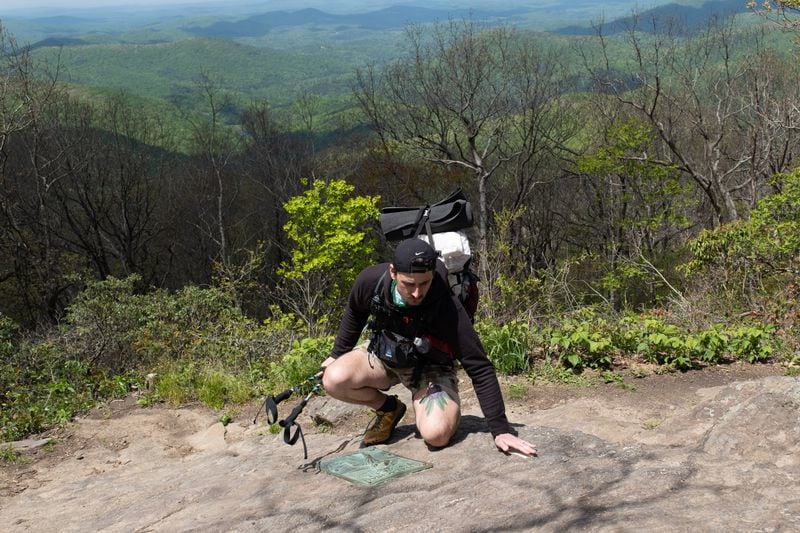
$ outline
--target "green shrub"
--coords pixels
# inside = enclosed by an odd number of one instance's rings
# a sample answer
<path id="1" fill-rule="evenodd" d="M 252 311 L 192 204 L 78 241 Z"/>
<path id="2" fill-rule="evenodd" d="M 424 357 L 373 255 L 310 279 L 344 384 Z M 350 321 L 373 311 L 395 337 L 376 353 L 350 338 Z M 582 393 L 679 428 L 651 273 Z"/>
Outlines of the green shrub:
<path id="1" fill-rule="evenodd" d="M 742 359 L 750 363 L 762 362 L 767 360 L 773 355 L 772 338 L 775 328 L 771 326 L 750 325 L 736 327 L 730 331 L 730 350 L 733 356 L 738 359 Z"/>
<path id="2" fill-rule="evenodd" d="M 775 327 L 767 324 L 734 325 L 716 324 L 694 333 L 685 330 L 658 317 L 645 315 L 641 317 L 626 317 L 622 322 L 622 344 L 629 349 L 635 345 L 635 352 L 649 362 L 669 366 L 683 370 L 693 367 L 696 363 L 717 364 L 725 362 L 730 357 L 753 363 L 765 361 L 772 357 Z"/>
<path id="3" fill-rule="evenodd" d="M 217 409 L 221 409 L 228 405 L 234 405 L 241 404 L 253 397 L 253 390 L 251 386 L 239 376 L 234 375 L 221 369 L 206 369 L 199 383 L 198 397 L 202 403 L 209 407 Z"/>
<path id="4" fill-rule="evenodd" d="M 119 391 L 114 380 L 109 379 L 104 372 L 95 370 L 86 362 L 67 358 L 59 349 L 57 343 L 47 341 L 33 342 L 27 341 L 22 343 L 12 358 L 3 360 L 0 366 L 0 440 L 16 440 L 69 420 L 77 414 L 92 407 L 103 399 L 118 395 Z"/>
<path id="5" fill-rule="evenodd" d="M 95 367 L 106 370 L 112 373 L 123 372 L 133 367 L 138 359 L 133 343 L 137 333 L 148 314 L 147 300 L 133 293 L 135 284 L 141 280 L 135 275 L 122 280 L 111 277 L 103 281 L 89 283 L 67 310 L 64 324 L 61 328 L 61 335 L 58 342 L 61 350 L 71 358 L 83 360 Z"/>
<path id="6" fill-rule="evenodd" d="M 0 447 L 0 463 L 11 464 L 15 464 L 24 462 L 24 459 L 21 453 L 16 450 L 10 445 L 4 445 Z"/>
<path id="7" fill-rule="evenodd" d="M 760 200 L 747 221 L 738 221 L 704 232 L 689 244 L 694 257 L 685 266 L 686 272 L 692 275 L 711 274 L 715 280 L 728 280 L 718 288 L 727 292 L 742 287 L 745 296 L 772 289 L 786 278 L 796 277 L 800 255 L 800 168 L 790 173 L 776 175 L 773 179 L 777 192 Z"/>
<path id="8" fill-rule="evenodd" d="M 330 336 L 316 338 L 305 338 L 295 342 L 290 351 L 278 361 L 271 363 L 270 370 L 270 384 L 274 390 L 283 389 L 305 382 L 310 377 L 319 372 L 321 365 L 331 352 L 333 347 L 334 337 Z"/>
<path id="9" fill-rule="evenodd" d="M 16 349 L 14 342 L 19 330 L 18 325 L 11 319 L 0 313 L 0 361 L 6 360 L 12 356 Z"/>
<path id="10" fill-rule="evenodd" d="M 613 341 L 613 332 L 609 324 L 606 320 L 596 316 L 591 310 L 587 309 L 582 316 L 568 317 L 559 325 L 549 329 L 549 349 L 557 355 L 559 363 L 568 368 L 579 370 L 585 367 L 600 369 L 608 368 L 612 365 L 617 349 Z"/>
<path id="11" fill-rule="evenodd" d="M 143 382 L 143 376 L 151 372 L 158 374 L 154 391 L 140 398 L 142 404 L 163 400 L 178 405 L 190 401 L 200 400 L 213 407 L 241 402 L 268 388 L 270 364 L 281 359 L 281 353 L 289 349 L 298 336 L 301 325 L 293 316 L 275 312 L 261 324 L 244 316 L 227 293 L 219 289 L 188 286 L 174 293 L 158 290 L 143 294 L 136 294 L 137 276 L 121 280 L 113 278 L 89 284 L 69 308 L 64 323 L 41 338 L 30 339 L 18 346 L 13 344 L 17 326 L 0 316 L 0 419 L 3 439 L 17 439 L 63 422 L 102 400 L 129 393 L 132 385 Z"/>
<path id="12" fill-rule="evenodd" d="M 668 365 L 680 370 L 684 370 L 692 367 L 691 355 L 686 343 L 687 333 L 675 325 L 667 323 L 658 317 L 646 315 L 642 317 L 627 317 L 623 320 L 624 328 L 622 335 L 626 347 L 635 347 L 635 353 L 641 356 L 648 362 L 660 365 Z"/>
<path id="13" fill-rule="evenodd" d="M 686 337 L 685 342 L 686 347 L 691 357 L 700 361 L 712 364 L 718 364 L 724 361 L 730 338 L 722 324 L 714 324 L 708 329 L 699 332 L 695 334 L 690 334 Z"/>
<path id="14" fill-rule="evenodd" d="M 533 335 L 529 324 L 523 321 L 515 320 L 499 326 L 488 322 L 478 323 L 477 327 L 483 344 L 489 358 L 499 373 L 508 374 L 517 374 L 527 372 L 531 365 L 530 356 Z"/>

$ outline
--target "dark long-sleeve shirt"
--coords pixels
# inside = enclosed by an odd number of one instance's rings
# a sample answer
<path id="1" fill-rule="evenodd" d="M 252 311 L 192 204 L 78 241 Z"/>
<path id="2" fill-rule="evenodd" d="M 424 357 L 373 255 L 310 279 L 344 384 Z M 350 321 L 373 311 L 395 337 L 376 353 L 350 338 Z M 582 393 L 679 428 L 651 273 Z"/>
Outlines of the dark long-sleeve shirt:
<path id="1" fill-rule="evenodd" d="M 447 343 L 471 380 L 482 411 L 493 436 L 511 432 L 505 412 L 504 402 L 495 371 L 467 314 L 457 297 L 452 294 L 447 283 L 446 270 L 441 262 L 437 262 L 438 266 L 430 288 L 421 305 L 407 308 L 400 308 L 393 305 L 390 293 L 391 281 L 388 262 L 368 267 L 359 274 L 350 293 L 348 303 L 334 345 L 332 357 L 336 358 L 352 350 L 356 345 L 369 319 L 371 310 L 370 303 L 381 277 L 385 274 L 382 292 L 384 303 L 394 313 L 402 314 L 423 313 L 428 309 L 435 309 L 429 320 L 428 333 Z"/>

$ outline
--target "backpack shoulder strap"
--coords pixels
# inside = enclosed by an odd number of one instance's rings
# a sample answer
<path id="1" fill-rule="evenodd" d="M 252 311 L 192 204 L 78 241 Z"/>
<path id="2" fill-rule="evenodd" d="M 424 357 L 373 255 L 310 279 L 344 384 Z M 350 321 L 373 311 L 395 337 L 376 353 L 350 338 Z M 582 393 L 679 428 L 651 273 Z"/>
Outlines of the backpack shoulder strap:
<path id="1" fill-rule="evenodd" d="M 368 324 L 368 328 L 374 331 L 377 326 L 377 322 L 386 320 L 389 315 L 389 311 L 383 299 L 383 287 L 386 276 L 386 272 L 385 270 L 378 280 L 373 290 L 373 294 L 370 303 L 370 312 L 372 316 Z"/>
<path id="2" fill-rule="evenodd" d="M 423 229 L 425 228 L 429 245 L 435 249 L 430 221 L 430 206 L 427 205 L 422 207 L 418 213 L 416 221 L 415 220 L 416 229 L 413 237 L 416 238 L 421 234 Z"/>
<path id="3" fill-rule="evenodd" d="M 381 275 L 376 284 L 373 293 L 373 298 L 372 296 L 373 303 L 381 303 L 380 301 L 376 302 L 376 299 L 380 299 L 382 295 L 383 284 L 385 280 L 386 274 L 385 270 Z"/>

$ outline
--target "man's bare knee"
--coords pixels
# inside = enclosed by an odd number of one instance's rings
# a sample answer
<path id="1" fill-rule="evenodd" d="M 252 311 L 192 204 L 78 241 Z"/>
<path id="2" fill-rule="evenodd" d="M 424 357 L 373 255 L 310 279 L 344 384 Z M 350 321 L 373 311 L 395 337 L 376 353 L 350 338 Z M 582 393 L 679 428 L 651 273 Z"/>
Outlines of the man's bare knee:
<path id="1" fill-rule="evenodd" d="M 435 430 L 430 430 L 424 431 L 420 430 L 421 436 L 427 445 L 438 448 L 446 447 L 450 442 L 456 430 L 451 430 L 448 428 L 438 428 Z"/>
<path id="2" fill-rule="evenodd" d="M 442 419 L 437 421 L 427 420 L 418 424 L 418 431 L 425 442 L 431 446 L 436 447 L 443 447 L 447 446 L 458 428 L 458 420 L 452 421 Z"/>
<path id="3" fill-rule="evenodd" d="M 326 368 L 323 374 L 322 379 L 323 386 L 327 393 L 336 398 L 336 393 L 346 388 L 352 377 L 350 370 L 345 366 L 339 366 L 332 364 Z"/>

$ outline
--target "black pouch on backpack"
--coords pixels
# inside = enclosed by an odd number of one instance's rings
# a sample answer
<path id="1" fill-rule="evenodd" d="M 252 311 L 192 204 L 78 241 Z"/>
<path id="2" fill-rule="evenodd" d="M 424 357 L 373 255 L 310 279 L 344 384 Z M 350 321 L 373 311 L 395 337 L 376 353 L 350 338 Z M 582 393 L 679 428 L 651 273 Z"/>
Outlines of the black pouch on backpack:
<path id="1" fill-rule="evenodd" d="M 397 368 L 411 368 L 416 365 L 419 356 L 416 348 L 412 340 L 383 329 L 374 333 L 370 341 L 368 348 L 369 352 L 373 353 L 390 367 Z"/>

